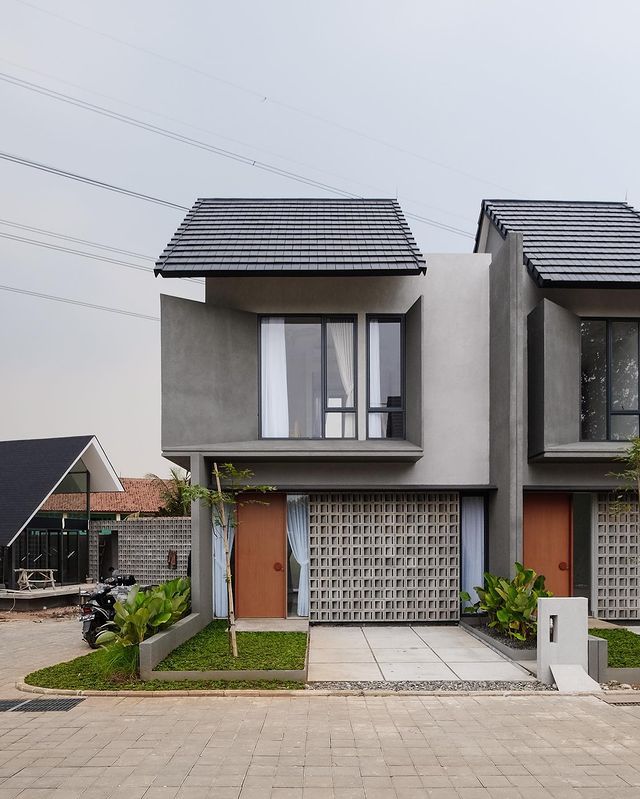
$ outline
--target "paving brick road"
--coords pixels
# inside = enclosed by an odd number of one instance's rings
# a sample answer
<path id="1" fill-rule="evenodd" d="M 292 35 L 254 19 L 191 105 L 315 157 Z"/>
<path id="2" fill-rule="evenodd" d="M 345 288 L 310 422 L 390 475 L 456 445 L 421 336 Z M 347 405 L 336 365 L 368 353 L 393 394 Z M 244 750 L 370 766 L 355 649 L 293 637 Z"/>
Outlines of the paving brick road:
<path id="1" fill-rule="evenodd" d="M 591 697 L 562 697 L 551 695 L 526 697 L 322 697 L 318 696 L 215 698 L 89 698 L 67 713 L 0 713 L 0 799 L 63 799 L 121 797 L 125 799 L 201 799 L 299 799 L 409 799 L 415 797 L 470 799 L 509 797 L 576 799 L 583 797 L 622 799 L 640 797 L 640 707 L 615 708 Z M 72 657 L 78 648 L 66 622 L 43 624 L 43 640 L 51 641 L 56 623 Z M 11 657 L 7 634 L 17 642 L 20 630 L 3 626 L 0 633 L 4 661 Z"/>

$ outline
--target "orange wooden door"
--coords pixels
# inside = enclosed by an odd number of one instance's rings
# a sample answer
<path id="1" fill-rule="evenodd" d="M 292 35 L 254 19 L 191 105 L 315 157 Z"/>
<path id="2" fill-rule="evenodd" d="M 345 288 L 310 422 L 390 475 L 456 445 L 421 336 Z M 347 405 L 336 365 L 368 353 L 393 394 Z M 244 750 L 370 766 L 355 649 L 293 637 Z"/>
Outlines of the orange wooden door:
<path id="1" fill-rule="evenodd" d="M 556 596 L 571 596 L 572 560 L 571 554 L 572 540 L 572 507 L 570 494 L 541 492 L 524 494 L 523 523 L 523 557 L 524 565 L 545 576 L 547 588 Z"/>
<path id="2" fill-rule="evenodd" d="M 270 618 L 287 617 L 286 559 L 287 555 L 286 528 L 286 496 L 282 494 L 269 495 L 247 495 L 246 499 L 256 499 L 265 504 L 251 503 L 239 506 L 237 513 L 238 519 L 234 546 L 235 554 L 236 615 L 241 618 Z"/>

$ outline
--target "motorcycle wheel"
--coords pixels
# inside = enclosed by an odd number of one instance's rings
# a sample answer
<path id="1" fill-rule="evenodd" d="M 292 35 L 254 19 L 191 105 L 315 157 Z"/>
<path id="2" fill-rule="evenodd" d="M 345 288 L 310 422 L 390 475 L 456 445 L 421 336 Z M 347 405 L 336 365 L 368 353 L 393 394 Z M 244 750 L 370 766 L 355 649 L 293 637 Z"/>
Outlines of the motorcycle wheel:
<path id="1" fill-rule="evenodd" d="M 84 639 L 87 643 L 92 649 L 98 649 L 99 647 L 96 641 L 99 632 L 98 625 L 92 624 L 90 628 L 83 634 Z"/>

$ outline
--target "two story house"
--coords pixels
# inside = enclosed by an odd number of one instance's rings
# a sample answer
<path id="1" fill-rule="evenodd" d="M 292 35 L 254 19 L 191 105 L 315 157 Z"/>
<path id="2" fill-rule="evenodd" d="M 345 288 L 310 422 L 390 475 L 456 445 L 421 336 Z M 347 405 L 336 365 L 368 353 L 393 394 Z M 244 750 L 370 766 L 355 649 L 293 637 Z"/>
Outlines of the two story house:
<path id="1" fill-rule="evenodd" d="M 421 255 L 397 202 L 393 200 L 198 199 L 156 265 L 162 278 L 205 277 L 205 303 L 162 297 L 162 446 L 165 457 L 190 470 L 195 481 L 209 484 L 213 462 L 229 462 L 254 470 L 257 483 L 277 486 L 267 505 L 247 504 L 239 509 L 233 549 L 233 572 L 239 617 L 307 616 L 315 622 L 456 621 L 460 612 L 459 593 L 481 583 L 484 569 L 509 575 L 516 559 L 544 574 L 555 595 L 587 595 L 593 613 L 604 618 L 640 619 L 638 503 L 619 509 L 612 500 L 617 460 L 639 428 L 640 215 L 626 204 L 491 200 L 482 204 L 474 254 Z M 195 508 L 193 516 L 193 604 L 204 620 L 227 613 L 221 541 L 205 508 Z"/>
<path id="2" fill-rule="evenodd" d="M 614 494 L 621 482 L 610 474 L 625 469 L 618 460 L 639 428 L 640 213 L 623 202 L 570 202 L 486 200 L 482 206 L 474 251 L 491 254 L 490 281 L 490 482 L 496 489 L 490 504 L 490 569 L 506 574 L 516 558 L 545 575 L 554 594 L 587 596 L 594 615 L 614 619 L 640 619 L 640 556 L 638 501 L 617 506 Z"/>
<path id="3" fill-rule="evenodd" d="M 459 617 L 459 590 L 479 584 L 483 572 L 489 483 L 489 254 L 431 255 L 425 262 L 395 199 L 201 199 L 196 202 L 157 263 L 156 273 L 166 279 L 198 276 L 206 278 L 205 303 L 162 296 L 162 448 L 164 456 L 191 471 L 193 481 L 210 484 L 212 464 L 228 462 L 253 469 L 257 483 L 276 486 L 266 505 L 247 504 L 239 508 L 234 545 L 234 578 L 238 617 L 308 616 L 314 622 L 452 621 Z M 206 618 L 213 603 L 215 615 L 227 615 L 222 548 L 208 512 L 198 507 L 193 512 L 192 567 L 194 608 Z"/>

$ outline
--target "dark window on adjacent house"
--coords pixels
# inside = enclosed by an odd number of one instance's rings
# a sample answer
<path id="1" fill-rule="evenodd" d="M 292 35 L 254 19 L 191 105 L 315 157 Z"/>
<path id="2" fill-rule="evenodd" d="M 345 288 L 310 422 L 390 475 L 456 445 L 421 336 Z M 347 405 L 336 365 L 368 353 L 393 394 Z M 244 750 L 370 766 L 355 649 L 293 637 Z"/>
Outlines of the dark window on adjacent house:
<path id="1" fill-rule="evenodd" d="M 581 321 L 581 440 L 599 441 L 610 440 L 628 440 L 640 434 L 639 377 L 640 327 L 638 320 L 611 319 L 607 320 L 587 319 Z"/>
<path id="2" fill-rule="evenodd" d="M 355 321 L 352 317 L 288 316 L 270 316 L 260 318 L 260 375 L 261 385 L 260 429 L 262 438 L 297 438 L 308 439 L 356 437 L 356 340 Z"/>
<path id="3" fill-rule="evenodd" d="M 368 438 L 390 438 L 403 439 L 405 435 L 404 345 L 404 316 L 368 316 L 368 417 L 367 422 Z"/>

